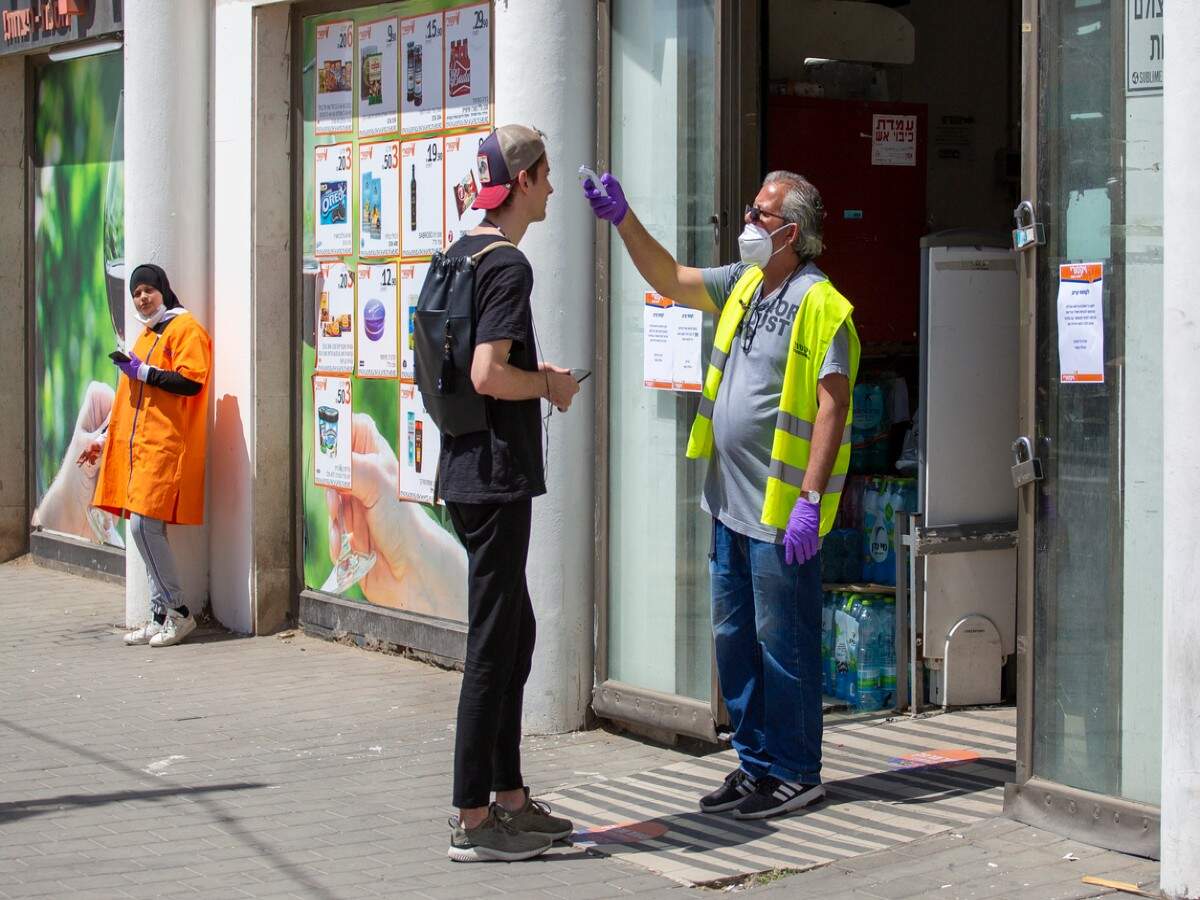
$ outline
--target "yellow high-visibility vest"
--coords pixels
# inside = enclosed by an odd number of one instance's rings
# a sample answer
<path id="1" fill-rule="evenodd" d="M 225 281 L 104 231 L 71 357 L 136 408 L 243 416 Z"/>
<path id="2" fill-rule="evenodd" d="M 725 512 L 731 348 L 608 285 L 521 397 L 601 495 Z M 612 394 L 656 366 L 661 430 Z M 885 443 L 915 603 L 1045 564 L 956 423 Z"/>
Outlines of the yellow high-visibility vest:
<path id="1" fill-rule="evenodd" d="M 795 316 L 774 433 L 761 522 L 777 529 L 784 530 L 801 489 L 810 454 L 812 437 L 818 409 L 817 392 L 818 375 L 831 342 L 843 324 L 847 327 L 850 358 L 850 387 L 852 396 L 862 350 L 851 316 L 854 307 L 825 278 L 809 287 Z M 705 379 L 700 407 L 692 426 L 686 453 L 688 458 L 711 458 L 713 447 L 713 409 L 736 332 L 764 275 L 759 267 L 750 267 L 740 278 L 726 300 L 716 330 L 713 349 Z M 825 535 L 832 529 L 850 463 L 853 405 L 851 401 L 839 450 L 821 501 L 820 534 Z"/>

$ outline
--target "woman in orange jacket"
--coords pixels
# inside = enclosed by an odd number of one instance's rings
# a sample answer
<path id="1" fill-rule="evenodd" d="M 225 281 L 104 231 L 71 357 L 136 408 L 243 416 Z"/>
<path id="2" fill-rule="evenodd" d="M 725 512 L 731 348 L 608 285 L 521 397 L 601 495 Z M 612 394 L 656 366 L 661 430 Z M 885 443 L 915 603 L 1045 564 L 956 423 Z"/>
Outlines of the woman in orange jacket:
<path id="1" fill-rule="evenodd" d="M 203 523 L 209 375 L 212 361 L 211 339 L 203 327 L 180 305 L 164 270 L 148 263 L 135 268 L 128 281 L 138 321 L 144 326 L 130 353 L 111 354 L 125 377 L 120 379 L 103 448 L 94 506 L 128 519 L 133 539 L 149 574 L 153 620 L 124 637 L 126 645 L 170 646 L 181 642 L 196 626 L 184 597 L 166 534 L 166 524 L 199 524 Z"/>

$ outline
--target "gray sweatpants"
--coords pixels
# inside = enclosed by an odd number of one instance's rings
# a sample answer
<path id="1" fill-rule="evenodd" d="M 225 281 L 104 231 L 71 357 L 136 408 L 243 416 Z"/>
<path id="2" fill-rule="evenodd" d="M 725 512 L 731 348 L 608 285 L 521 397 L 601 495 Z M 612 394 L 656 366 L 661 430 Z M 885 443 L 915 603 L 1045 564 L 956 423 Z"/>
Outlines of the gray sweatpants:
<path id="1" fill-rule="evenodd" d="M 130 528 L 134 542 L 145 564 L 150 580 L 150 600 L 154 614 L 166 614 L 169 609 L 177 609 L 185 605 L 183 594 L 174 558 L 166 536 L 166 522 L 132 513 L 129 520 Z"/>

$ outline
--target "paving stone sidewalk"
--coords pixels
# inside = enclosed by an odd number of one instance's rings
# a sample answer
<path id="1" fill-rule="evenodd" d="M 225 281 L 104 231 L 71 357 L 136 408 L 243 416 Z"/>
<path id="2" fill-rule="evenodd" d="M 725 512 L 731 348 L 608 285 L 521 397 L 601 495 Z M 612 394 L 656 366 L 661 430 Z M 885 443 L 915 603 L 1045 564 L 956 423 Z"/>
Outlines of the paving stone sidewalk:
<path id="1" fill-rule="evenodd" d="M 1158 877 L 1153 864 L 1072 844 L 996 818 L 761 884 L 753 879 L 719 889 L 687 888 L 624 859 L 565 844 L 535 862 L 461 866 L 445 858 L 457 673 L 304 636 L 241 638 L 214 629 L 198 633 L 182 646 L 158 650 L 122 647 L 123 590 L 109 584 L 46 570 L 24 560 L 0 566 L 0 762 L 0 898 L 37 896 L 114 898 L 166 896 L 344 898 L 368 896 L 440 898 L 554 897 L 572 900 L 632 895 L 670 900 L 744 893 L 807 897 L 1076 897 L 1104 893 L 1078 884 L 1083 873 L 1143 882 Z M 524 748 L 526 776 L 539 792 L 560 795 L 600 782 L 614 782 L 691 759 L 687 755 L 597 730 L 558 737 L 526 737 Z"/>

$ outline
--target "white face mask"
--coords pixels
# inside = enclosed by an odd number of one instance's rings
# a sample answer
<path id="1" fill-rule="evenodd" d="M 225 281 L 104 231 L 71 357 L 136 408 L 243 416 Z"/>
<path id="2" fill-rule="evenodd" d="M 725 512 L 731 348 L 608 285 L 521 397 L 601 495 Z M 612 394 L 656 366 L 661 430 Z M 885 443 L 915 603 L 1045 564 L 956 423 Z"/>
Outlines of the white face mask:
<path id="1" fill-rule="evenodd" d="M 762 268 L 766 266 L 774 255 L 787 247 L 785 246 L 773 251 L 771 238 L 780 231 L 788 227 L 792 223 L 786 223 L 778 229 L 768 233 L 761 226 L 754 223 L 746 223 L 745 227 L 738 240 L 741 261 L 749 265 L 754 265 Z"/>
<path id="2" fill-rule="evenodd" d="M 157 310 L 148 317 L 143 317 L 135 308 L 134 313 L 135 318 L 145 327 L 152 328 L 158 324 L 163 318 L 167 310 L 165 302 L 160 304 Z"/>

